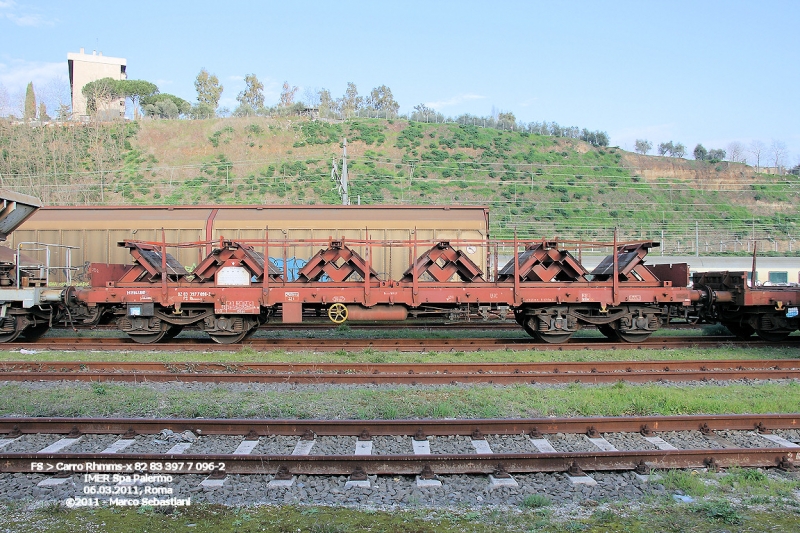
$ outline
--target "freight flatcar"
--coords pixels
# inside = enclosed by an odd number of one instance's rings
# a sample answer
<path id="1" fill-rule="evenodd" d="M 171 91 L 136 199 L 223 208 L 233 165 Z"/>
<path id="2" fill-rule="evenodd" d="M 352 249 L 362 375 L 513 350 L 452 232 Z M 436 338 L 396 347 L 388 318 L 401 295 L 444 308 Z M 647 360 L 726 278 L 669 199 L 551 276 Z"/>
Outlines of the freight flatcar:
<path id="1" fill-rule="evenodd" d="M 196 326 L 218 342 L 239 342 L 270 318 L 279 316 L 283 323 L 302 322 L 305 310 L 325 311 L 334 323 L 346 320 L 402 320 L 408 316 L 505 317 L 510 310 L 526 332 L 544 342 L 564 342 L 583 327 L 596 327 L 606 335 L 631 342 L 644 340 L 664 323 L 704 298 L 700 292 L 689 290 L 687 265 L 648 269 L 643 260 L 654 242 L 622 244 L 590 273 L 557 242 L 455 241 L 413 239 L 394 241 L 332 239 L 325 241 L 262 240 L 249 242 L 221 241 L 190 273 L 168 250 L 179 247 L 162 242 L 123 241 L 121 245 L 130 251 L 134 265 L 91 265 L 91 287 L 77 290 L 74 298 L 88 310 L 74 315 L 94 320 L 110 313 L 123 331 L 136 341 L 146 343 L 173 337 L 185 326 Z M 317 250 L 292 282 L 265 257 L 282 256 L 299 245 Z M 509 246 L 513 251 L 513 259 L 490 275 L 473 262 L 466 251 L 479 245 L 493 251 Z M 401 260 L 406 268 L 400 277 L 384 277 L 372 268 L 372 257 L 388 254 Z"/>

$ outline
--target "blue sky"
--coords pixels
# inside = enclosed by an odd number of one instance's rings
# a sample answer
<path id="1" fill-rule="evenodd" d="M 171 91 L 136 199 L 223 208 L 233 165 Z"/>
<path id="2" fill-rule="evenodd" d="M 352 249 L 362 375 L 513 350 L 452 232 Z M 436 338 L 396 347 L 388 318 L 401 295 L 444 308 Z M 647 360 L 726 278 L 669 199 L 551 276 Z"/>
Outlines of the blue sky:
<path id="1" fill-rule="evenodd" d="M 363 95 L 383 83 L 390 87 L 404 114 L 421 102 L 449 116 L 490 114 L 493 108 L 513 112 L 520 121 L 555 121 L 563 125 L 608 131 L 612 143 L 631 150 L 636 138 L 681 142 L 691 150 L 699 142 L 707 148 L 726 148 L 729 142 L 784 142 L 788 148 L 787 165 L 800 163 L 800 1 L 562 1 L 331 1 L 119 2 L 0 0 L 0 88 L 12 102 L 20 98 L 28 81 L 33 81 L 37 91 L 52 99 L 67 77 L 66 54 L 84 48 L 127 59 L 128 78 L 154 81 L 161 90 L 195 102 L 194 78 L 204 66 L 225 85 L 221 104 L 234 109 L 236 96 L 244 87 L 244 76 L 254 72 L 264 84 L 267 104 L 276 104 L 283 80 L 300 87 L 298 98 L 307 90 L 326 88 L 338 98 L 351 80 Z"/>

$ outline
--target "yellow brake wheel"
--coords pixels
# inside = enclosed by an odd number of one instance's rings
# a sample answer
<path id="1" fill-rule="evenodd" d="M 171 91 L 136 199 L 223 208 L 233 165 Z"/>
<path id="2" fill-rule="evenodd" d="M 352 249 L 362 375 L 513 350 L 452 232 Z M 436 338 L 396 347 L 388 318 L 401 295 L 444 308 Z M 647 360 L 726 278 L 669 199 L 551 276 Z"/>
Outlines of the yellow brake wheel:
<path id="1" fill-rule="evenodd" d="M 328 315 L 331 321 L 337 324 L 340 324 L 346 321 L 348 316 L 348 312 L 347 308 L 344 304 L 340 303 L 335 303 L 328 308 Z"/>

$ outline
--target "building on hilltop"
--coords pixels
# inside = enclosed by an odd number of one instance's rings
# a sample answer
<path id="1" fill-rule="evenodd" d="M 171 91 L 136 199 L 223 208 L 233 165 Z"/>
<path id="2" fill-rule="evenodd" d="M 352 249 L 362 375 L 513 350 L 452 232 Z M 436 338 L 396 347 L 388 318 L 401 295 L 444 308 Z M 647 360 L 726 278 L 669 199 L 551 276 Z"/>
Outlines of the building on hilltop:
<path id="1" fill-rule="evenodd" d="M 103 56 L 102 52 L 93 51 L 91 55 L 84 53 L 84 48 L 80 48 L 80 53 L 67 53 L 72 103 L 72 113 L 74 118 L 79 119 L 84 116 L 88 115 L 86 98 L 82 93 L 82 89 L 87 83 L 108 77 L 117 80 L 123 80 L 127 78 L 126 71 L 126 59 L 122 58 Z M 124 116 L 125 110 L 125 98 L 116 98 L 111 100 L 104 101 L 100 111 L 110 117 Z"/>

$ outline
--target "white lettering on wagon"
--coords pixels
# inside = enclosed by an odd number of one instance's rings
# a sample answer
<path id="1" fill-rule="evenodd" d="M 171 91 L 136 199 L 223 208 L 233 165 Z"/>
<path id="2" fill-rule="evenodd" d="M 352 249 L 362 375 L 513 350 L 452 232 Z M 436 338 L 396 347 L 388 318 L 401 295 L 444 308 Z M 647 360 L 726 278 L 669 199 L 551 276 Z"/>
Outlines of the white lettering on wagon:
<path id="1" fill-rule="evenodd" d="M 225 313 L 248 314 L 260 313 L 260 304 L 256 301 L 249 301 L 229 300 L 222 304 L 216 306 L 215 311 Z"/>
<path id="2" fill-rule="evenodd" d="M 183 301 L 191 301 L 189 302 L 198 301 L 196 302 L 204 301 L 204 299 L 212 296 L 210 291 L 177 291 L 175 296 L 179 299 Z"/>
<path id="3" fill-rule="evenodd" d="M 299 299 L 299 292 L 295 291 L 286 291 L 285 294 L 285 301 L 289 302 L 298 301 Z"/>
<path id="4" fill-rule="evenodd" d="M 127 290 L 126 293 L 126 300 L 136 302 L 136 301 L 143 302 L 152 301 L 152 297 L 146 291 L 142 290 Z"/>

